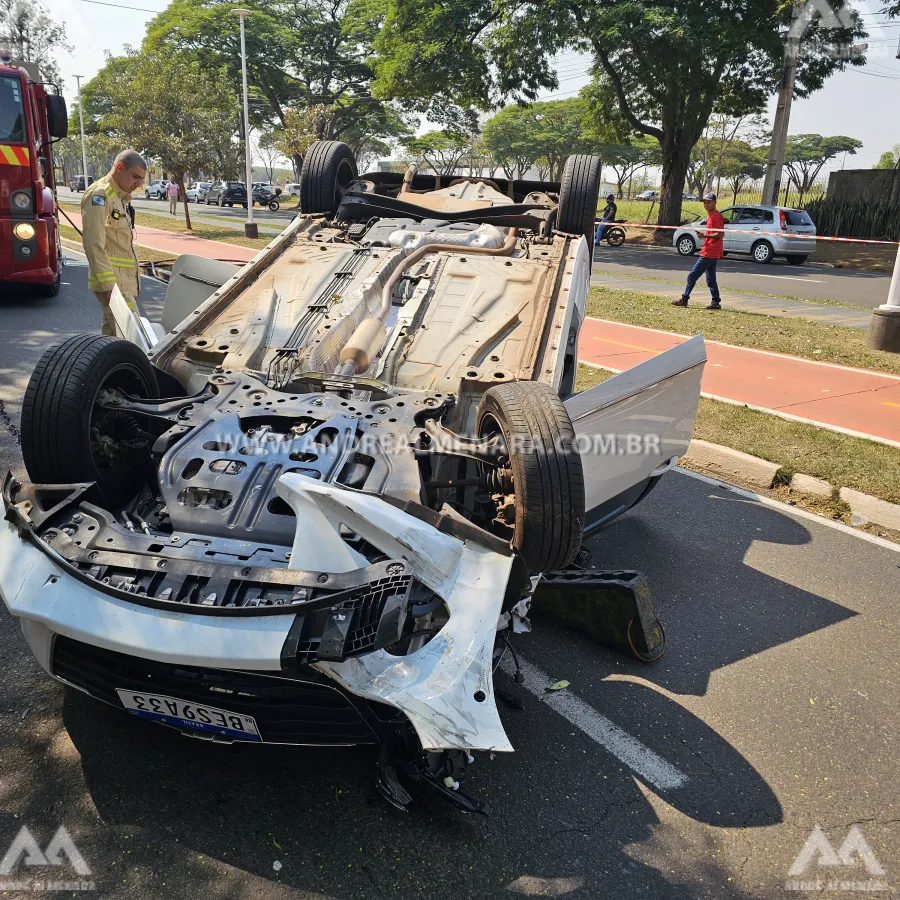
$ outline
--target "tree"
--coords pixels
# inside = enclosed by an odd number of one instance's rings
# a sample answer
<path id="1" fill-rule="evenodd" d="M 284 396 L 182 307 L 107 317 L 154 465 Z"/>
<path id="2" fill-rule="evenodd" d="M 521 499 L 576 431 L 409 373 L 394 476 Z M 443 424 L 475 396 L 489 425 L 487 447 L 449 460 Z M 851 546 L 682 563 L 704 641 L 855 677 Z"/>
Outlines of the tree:
<path id="1" fill-rule="evenodd" d="M 463 133 L 446 130 L 434 130 L 404 142 L 405 150 L 417 160 L 421 160 L 439 176 L 451 175 L 458 167 L 460 162 L 469 150 L 472 142 L 471 136 Z"/>
<path id="2" fill-rule="evenodd" d="M 485 147 L 497 164 L 501 166 L 507 178 L 520 177 L 532 164 L 536 156 L 534 142 L 529 139 L 529 127 L 533 122 L 530 110 L 518 105 L 510 105 L 499 111 L 486 122 L 483 129 L 482 136 Z"/>
<path id="3" fill-rule="evenodd" d="M 268 181 L 273 185 L 276 181 L 277 162 L 282 158 L 282 154 L 277 145 L 278 139 L 278 133 L 273 130 L 260 135 L 257 141 L 257 157 L 260 161 Z"/>
<path id="4" fill-rule="evenodd" d="M 799 193 L 798 204 L 802 204 L 804 195 L 808 192 L 822 168 L 830 160 L 843 153 L 854 155 L 862 146 L 862 141 L 845 136 L 834 136 L 826 137 L 816 134 L 801 134 L 788 136 L 785 151 L 785 167 L 788 171 L 790 180 L 796 187 Z"/>
<path id="5" fill-rule="evenodd" d="M 127 47 L 124 56 L 109 58 L 106 65 L 83 89 L 82 96 L 85 107 L 85 125 L 94 133 L 105 134 L 121 147 L 131 146 L 160 163 L 165 173 L 175 178 L 182 187 L 186 226 L 190 229 L 190 215 L 184 192 L 184 174 L 213 170 L 232 177 L 234 163 L 242 157 L 235 133 L 233 111 L 238 108 L 238 101 L 224 72 L 216 79 L 206 79 L 198 63 L 135 51 Z"/>
<path id="6" fill-rule="evenodd" d="M 58 84 L 63 81 L 55 57 L 59 52 L 71 52 L 72 48 L 67 44 L 64 26 L 52 20 L 43 5 L 35 0 L 0 0 L 0 45 L 7 44 L 14 58 L 37 64 L 44 80 Z"/>
<path id="7" fill-rule="evenodd" d="M 716 178 L 721 176 L 723 161 L 734 141 L 757 144 L 764 141 L 768 143 L 770 136 L 766 119 L 760 115 L 735 117 L 724 115 L 713 115 L 691 154 L 687 180 L 692 190 L 699 195 L 711 189 Z"/>
<path id="8" fill-rule="evenodd" d="M 785 40 L 793 20 L 794 5 L 773 0 L 743 0 L 737 4 L 700 0 L 688 3 L 655 0 L 446 0 L 439 5 L 426 0 L 387 0 L 386 22 L 376 41 L 374 94 L 385 97 L 444 95 L 485 108 L 506 97 L 533 99 L 539 89 L 558 86 L 551 62 L 553 56 L 568 47 L 593 51 L 596 70 L 597 116 L 623 120 L 631 131 L 656 139 L 661 149 L 662 185 L 659 224 L 678 224 L 689 155 L 714 110 L 735 116 L 759 110 L 778 87 L 785 58 Z M 804 97 L 821 87 L 828 75 L 851 64 L 865 64 L 864 56 L 834 51 L 865 35 L 859 15 L 843 8 L 844 0 L 827 0 L 844 15 L 843 23 L 819 17 L 800 20 L 804 45 L 796 69 L 796 95 Z M 801 36 L 796 29 L 791 35 L 792 44 Z"/>
<path id="9" fill-rule="evenodd" d="M 747 181 L 759 179 L 763 177 L 765 173 L 767 160 L 767 149 L 753 149 L 749 143 L 742 141 L 731 141 L 724 150 L 719 162 L 717 174 L 725 179 L 731 189 L 734 203 L 741 189 Z"/>
<path id="10" fill-rule="evenodd" d="M 900 168 L 900 144 L 896 144 L 892 149 L 883 153 L 873 168 L 878 169 L 891 169 Z"/>
<path id="11" fill-rule="evenodd" d="M 645 166 L 658 164 L 659 157 L 658 146 L 655 142 L 646 138 L 636 138 L 633 142 L 624 144 L 604 144 L 598 149 L 604 165 L 612 168 L 616 175 L 617 189 L 617 195 L 621 199 L 625 182 L 629 180 L 637 170 Z"/>

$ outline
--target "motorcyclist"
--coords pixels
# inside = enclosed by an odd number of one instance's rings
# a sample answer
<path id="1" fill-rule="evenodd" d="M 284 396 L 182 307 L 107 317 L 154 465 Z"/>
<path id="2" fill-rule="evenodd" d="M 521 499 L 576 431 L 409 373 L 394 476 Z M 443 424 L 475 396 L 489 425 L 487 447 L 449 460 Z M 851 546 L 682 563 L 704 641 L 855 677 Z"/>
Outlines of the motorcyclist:
<path id="1" fill-rule="evenodd" d="M 601 215 L 601 222 L 614 222 L 617 214 L 617 207 L 614 195 L 611 193 L 606 196 L 607 204 Z M 595 246 L 600 243 L 606 230 L 610 226 L 601 224 L 597 226 L 595 241 Z"/>

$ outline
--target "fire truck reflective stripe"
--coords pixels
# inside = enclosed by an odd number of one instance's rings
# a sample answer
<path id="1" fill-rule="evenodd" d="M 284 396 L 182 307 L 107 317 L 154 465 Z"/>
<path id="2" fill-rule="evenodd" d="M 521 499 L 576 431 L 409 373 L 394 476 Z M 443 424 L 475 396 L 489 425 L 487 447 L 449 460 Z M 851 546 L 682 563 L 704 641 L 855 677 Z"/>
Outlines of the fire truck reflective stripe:
<path id="1" fill-rule="evenodd" d="M 11 165 L 20 166 L 25 166 L 29 164 L 30 156 L 28 148 L 22 147 L 14 147 L 10 145 L 4 145 L 0 144 L 0 162 L 5 162 Z"/>

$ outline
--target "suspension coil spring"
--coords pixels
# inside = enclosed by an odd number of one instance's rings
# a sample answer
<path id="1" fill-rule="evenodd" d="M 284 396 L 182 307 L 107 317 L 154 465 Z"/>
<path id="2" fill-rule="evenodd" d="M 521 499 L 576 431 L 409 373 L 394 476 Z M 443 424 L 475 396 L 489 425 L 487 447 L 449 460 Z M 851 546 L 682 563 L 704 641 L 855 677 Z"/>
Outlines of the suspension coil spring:
<path id="1" fill-rule="evenodd" d="M 489 493 L 509 494 L 514 490 L 511 470 L 505 467 L 487 468 L 480 474 L 479 481 L 479 486 Z"/>

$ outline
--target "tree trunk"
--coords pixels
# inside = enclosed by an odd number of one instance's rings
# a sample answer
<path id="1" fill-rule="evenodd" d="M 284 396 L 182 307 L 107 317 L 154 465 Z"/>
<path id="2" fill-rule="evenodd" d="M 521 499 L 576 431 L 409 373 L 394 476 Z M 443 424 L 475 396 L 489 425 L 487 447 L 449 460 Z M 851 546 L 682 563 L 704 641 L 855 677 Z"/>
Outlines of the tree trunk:
<path id="1" fill-rule="evenodd" d="M 300 154 L 292 154 L 291 160 L 294 171 L 295 181 L 299 181 L 303 163 L 303 156 Z"/>
<path id="2" fill-rule="evenodd" d="M 186 228 L 189 232 L 192 230 L 188 201 L 186 195 L 186 190 L 184 182 L 185 172 L 180 172 L 178 176 L 179 190 L 183 203 L 184 207 Z"/>
<path id="3" fill-rule="evenodd" d="M 657 225 L 677 226 L 681 224 L 682 195 L 690 160 L 690 154 L 693 144 L 683 130 L 665 129 L 661 143 L 662 155 L 662 179 L 660 204 Z M 659 232 L 657 239 L 665 238 L 667 244 L 672 236 L 667 232 Z"/>

